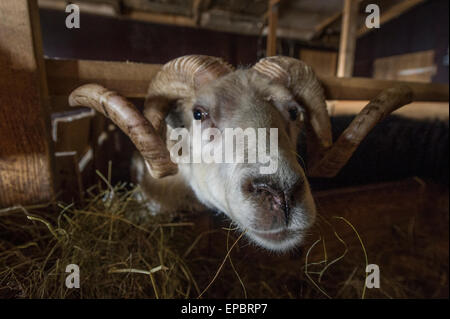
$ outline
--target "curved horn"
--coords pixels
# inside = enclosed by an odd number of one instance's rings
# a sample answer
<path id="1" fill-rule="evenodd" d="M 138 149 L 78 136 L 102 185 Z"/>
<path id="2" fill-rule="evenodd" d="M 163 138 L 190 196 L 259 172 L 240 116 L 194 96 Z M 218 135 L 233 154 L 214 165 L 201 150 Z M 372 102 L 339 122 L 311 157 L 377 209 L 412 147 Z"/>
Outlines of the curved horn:
<path id="1" fill-rule="evenodd" d="M 233 71 L 233 67 L 220 58 L 201 55 L 191 55 L 178 58 L 166 63 L 150 83 L 146 98 L 144 114 L 149 120 L 160 134 L 164 126 L 162 124 L 169 110 L 172 101 L 189 98 L 194 96 L 196 91 L 202 86 L 215 79 Z"/>
<path id="2" fill-rule="evenodd" d="M 346 164 L 362 141 L 378 122 L 379 122 L 392 112 L 401 107 L 412 102 L 413 97 L 413 93 L 410 87 L 406 85 L 398 85 L 398 86 L 386 89 L 368 103 L 353 120 L 336 141 L 331 148 L 326 151 L 321 158 L 311 165 L 307 175 L 315 177 L 334 177 Z"/>
<path id="3" fill-rule="evenodd" d="M 311 68 L 301 61 L 290 57 L 275 56 L 261 59 L 253 68 L 260 73 L 290 89 L 296 99 L 300 101 L 308 112 L 310 122 L 320 145 L 312 148 L 314 153 L 308 161 L 308 175 L 314 177 L 334 177 L 343 168 L 359 145 L 375 125 L 393 111 L 412 101 L 412 91 L 409 87 L 404 85 L 384 90 L 376 97 L 361 111 L 333 145 L 330 120 L 326 107 L 325 96 L 322 87 Z"/>
<path id="4" fill-rule="evenodd" d="M 287 87 L 306 110 L 309 118 L 309 122 L 313 130 L 322 149 L 330 147 L 332 143 L 331 125 L 326 106 L 324 91 L 313 71 L 311 67 L 307 65 L 303 62 L 294 58 L 281 56 L 274 56 L 261 59 L 253 68 L 260 73 L 275 81 Z"/>
<path id="5" fill-rule="evenodd" d="M 97 84 L 86 84 L 75 89 L 69 96 L 69 105 L 74 107 L 77 106 L 85 106 L 90 107 L 96 110 L 112 120 L 131 140 L 144 158 L 148 166 L 153 177 L 159 178 L 177 173 L 177 165 L 172 162 L 168 151 L 165 144 L 156 132 L 154 128 L 140 112 L 136 108 L 133 104 L 126 99 L 115 92 L 109 90 Z"/>
<path id="6" fill-rule="evenodd" d="M 160 178 L 177 173 L 177 165 L 171 161 L 169 152 L 161 136 L 161 132 L 165 127 L 164 120 L 172 100 L 193 96 L 197 89 L 208 82 L 233 70 L 231 66 L 218 58 L 206 56 L 193 55 L 181 57 L 173 60 L 164 65 L 151 82 L 145 104 L 144 117 L 132 103 L 118 94 L 96 84 L 89 84 L 81 86 L 72 92 L 69 98 L 69 105 L 74 106 L 85 106 L 93 108 L 112 120 L 124 133 L 128 135 L 142 155 L 152 176 L 156 178 Z"/>

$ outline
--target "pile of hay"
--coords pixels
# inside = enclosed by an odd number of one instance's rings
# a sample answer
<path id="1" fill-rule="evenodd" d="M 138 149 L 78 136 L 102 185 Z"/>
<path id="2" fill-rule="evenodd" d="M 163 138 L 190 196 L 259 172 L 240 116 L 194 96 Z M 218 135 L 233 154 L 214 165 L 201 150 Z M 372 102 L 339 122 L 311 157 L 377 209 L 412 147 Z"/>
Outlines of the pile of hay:
<path id="1" fill-rule="evenodd" d="M 69 205 L 59 203 L 30 207 L 17 206 L 0 211 L 0 298 L 247 298 L 403 298 L 448 297 L 448 255 L 438 257 L 429 242 L 424 250 L 411 242 L 399 229 L 397 241 L 378 242 L 378 247 L 365 247 L 362 235 L 344 218 L 320 219 L 316 230 L 311 233 L 306 247 L 283 256 L 272 254 L 249 243 L 245 237 L 226 227 L 231 227 L 226 219 L 202 214 L 182 213 L 175 215 L 152 215 L 140 220 L 134 217 L 144 209 L 134 196 L 139 189 L 126 184 L 103 187 L 99 184 L 86 191 L 86 198 L 83 202 Z M 367 255 L 371 262 L 383 263 L 380 289 L 365 289 Z M 80 267 L 80 289 L 66 288 L 66 267 L 71 263 Z M 344 223 L 353 230 L 357 245 L 349 246 L 334 229 L 334 223 Z M 338 249 L 328 250 L 323 231 L 333 236 L 343 245 Z M 403 269 L 395 259 L 402 258 L 401 266 L 414 268 L 417 277 L 406 276 Z"/>
<path id="2" fill-rule="evenodd" d="M 136 190 L 129 190 L 125 183 L 110 189 L 104 190 L 93 188 L 87 191 L 90 197 L 83 206 L 59 204 L 55 206 L 41 207 L 16 207 L 9 210 L 10 215 L 1 217 L 0 226 L 2 234 L 0 260 L 0 296 L 7 297 L 48 298 L 180 298 L 193 295 L 199 290 L 190 271 L 182 257 L 183 253 L 181 244 L 189 244 L 189 231 L 178 231 L 184 227 L 192 228 L 192 223 L 173 222 L 173 216 L 161 215 L 152 216 L 139 224 L 133 222 L 128 213 L 143 209 L 133 196 Z M 67 289 L 65 283 L 67 275 L 66 266 L 70 264 L 77 264 L 80 270 L 80 289 Z"/>

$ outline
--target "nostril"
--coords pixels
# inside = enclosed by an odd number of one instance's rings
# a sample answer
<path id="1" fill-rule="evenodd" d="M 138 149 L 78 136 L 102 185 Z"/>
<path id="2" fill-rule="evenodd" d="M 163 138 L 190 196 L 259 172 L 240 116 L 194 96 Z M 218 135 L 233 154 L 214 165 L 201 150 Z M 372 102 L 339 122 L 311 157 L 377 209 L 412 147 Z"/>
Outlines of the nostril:
<path id="1" fill-rule="evenodd" d="M 284 195 L 282 191 L 279 191 L 270 185 L 266 183 L 260 183 L 254 182 L 252 183 L 251 184 L 251 189 L 258 194 L 266 193 L 274 197 L 284 197 Z"/>
<path id="2" fill-rule="evenodd" d="M 265 182 L 251 181 L 248 186 L 248 190 L 253 199 L 257 201 L 261 207 L 265 207 L 267 215 L 265 215 L 265 219 L 272 220 L 273 224 L 269 229 L 279 227 L 281 223 L 287 225 L 289 221 L 289 208 L 287 203 L 287 199 L 284 192 L 280 190 Z"/>
<path id="3" fill-rule="evenodd" d="M 289 227 L 290 223 L 294 220 L 293 215 L 299 212 L 299 205 L 301 205 L 305 188 L 305 180 L 299 176 L 297 179 L 286 182 L 278 182 L 272 179 L 259 177 L 246 180 L 241 189 L 253 206 L 257 208 L 252 217 L 253 223 L 252 227 L 259 230 L 264 231 L 279 229 Z"/>

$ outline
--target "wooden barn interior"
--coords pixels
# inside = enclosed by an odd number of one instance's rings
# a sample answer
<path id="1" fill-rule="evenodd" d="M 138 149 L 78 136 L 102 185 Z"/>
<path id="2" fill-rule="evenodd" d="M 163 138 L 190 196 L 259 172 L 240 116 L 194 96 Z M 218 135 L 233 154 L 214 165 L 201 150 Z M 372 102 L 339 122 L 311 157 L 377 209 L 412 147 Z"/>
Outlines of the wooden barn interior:
<path id="1" fill-rule="evenodd" d="M 0 298 L 397 298 L 449 298 L 448 260 L 449 248 L 448 141 L 449 101 L 449 31 L 448 0 L 78 0 L 1 0 L 0 5 Z M 180 212 L 179 216 L 155 216 L 154 226 L 128 220 L 125 211 L 134 198 L 130 176 L 130 164 L 134 145 L 111 121 L 90 109 L 68 107 L 68 96 L 79 85 L 95 82 L 120 93 L 141 109 L 150 82 L 164 63 L 187 54 L 201 54 L 220 57 L 236 67 L 248 67 L 267 56 L 283 55 L 301 59 L 313 68 L 324 88 L 335 135 L 342 131 L 359 111 L 382 90 L 401 84 L 409 85 L 413 93 L 413 102 L 396 111 L 373 130 L 338 176 L 327 179 L 310 179 L 320 218 L 303 246 L 286 254 L 270 253 L 251 244 L 230 228 L 230 221 L 221 215 L 210 212 Z M 85 270 L 79 290 L 65 287 L 65 266 L 73 262 Z M 367 264 L 378 264 L 381 273 L 380 288 L 365 288 Z M 66 28 L 67 6 L 72 3 L 80 8 L 80 28 Z M 380 8 L 379 28 L 368 28 L 366 22 L 370 3 Z"/>

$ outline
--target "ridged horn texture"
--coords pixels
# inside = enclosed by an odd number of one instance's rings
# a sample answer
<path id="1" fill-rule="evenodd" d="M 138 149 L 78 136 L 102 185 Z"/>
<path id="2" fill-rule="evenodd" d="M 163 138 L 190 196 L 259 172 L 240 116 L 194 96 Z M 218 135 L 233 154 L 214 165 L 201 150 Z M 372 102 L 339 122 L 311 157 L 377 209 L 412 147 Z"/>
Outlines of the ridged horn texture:
<path id="1" fill-rule="evenodd" d="M 152 176 L 159 178 L 177 173 L 177 165 L 172 162 L 168 151 L 165 144 L 156 132 L 152 125 L 147 120 L 136 108 L 133 104 L 126 99 L 115 92 L 109 90 L 98 84 L 86 84 L 75 89 L 69 96 L 69 105 L 74 107 L 79 106 L 84 106 L 92 108 L 96 110 L 112 120 L 131 140 L 142 155 L 150 169 Z"/>
<path id="2" fill-rule="evenodd" d="M 402 85 L 384 90 L 367 104 L 354 119 L 333 145 L 330 149 L 328 149 L 322 158 L 311 166 L 309 172 L 309 176 L 322 177 L 333 177 L 341 170 L 351 157 L 359 145 L 376 124 L 382 120 L 392 112 L 401 107 L 412 102 L 413 97 L 413 93 L 410 87 L 406 85 Z"/>
<path id="3" fill-rule="evenodd" d="M 150 121 L 158 132 L 162 134 L 164 120 L 173 101 L 190 98 L 194 96 L 196 91 L 202 86 L 213 80 L 218 78 L 233 71 L 233 67 L 219 58 L 215 57 L 200 55 L 190 55 L 178 58 L 166 63 L 152 81 L 149 86 L 145 103 L 145 109 L 144 114 Z"/>
<path id="4" fill-rule="evenodd" d="M 155 178 L 160 178 L 171 175 L 176 174 L 178 169 L 176 164 L 171 161 L 170 154 L 161 136 L 161 132 L 165 126 L 164 120 L 172 101 L 194 96 L 197 89 L 208 82 L 232 71 L 232 67 L 219 58 L 199 55 L 179 57 L 164 65 L 150 84 L 145 106 L 145 115 L 141 114 L 132 103 L 125 98 L 116 93 L 96 84 L 89 84 L 81 86 L 73 91 L 69 97 L 69 105 L 74 106 L 84 106 L 93 108 L 112 120 L 130 138 L 144 158 L 151 175 Z"/>
<path id="5" fill-rule="evenodd" d="M 312 177 L 335 177 L 349 160 L 361 142 L 378 122 L 382 120 L 393 111 L 411 102 L 413 94 L 411 88 L 405 85 L 387 89 L 383 91 L 376 97 L 361 111 L 333 145 L 330 121 L 326 106 L 324 91 L 312 69 L 301 61 L 294 58 L 278 56 L 261 59 L 253 68 L 258 72 L 287 87 L 304 107 L 308 113 L 310 124 L 320 145 L 314 145 L 310 148 L 318 154 L 312 154 L 308 163 L 308 175 Z"/>
<path id="6" fill-rule="evenodd" d="M 303 62 L 294 58 L 281 56 L 274 56 L 261 59 L 253 68 L 260 73 L 277 82 L 287 87 L 292 93 L 296 99 L 305 109 L 309 118 L 309 122 L 315 134 L 321 149 L 325 149 L 331 146 L 332 142 L 331 124 L 327 110 L 324 92 L 322 86 L 318 80 L 311 67 L 307 65 Z"/>

